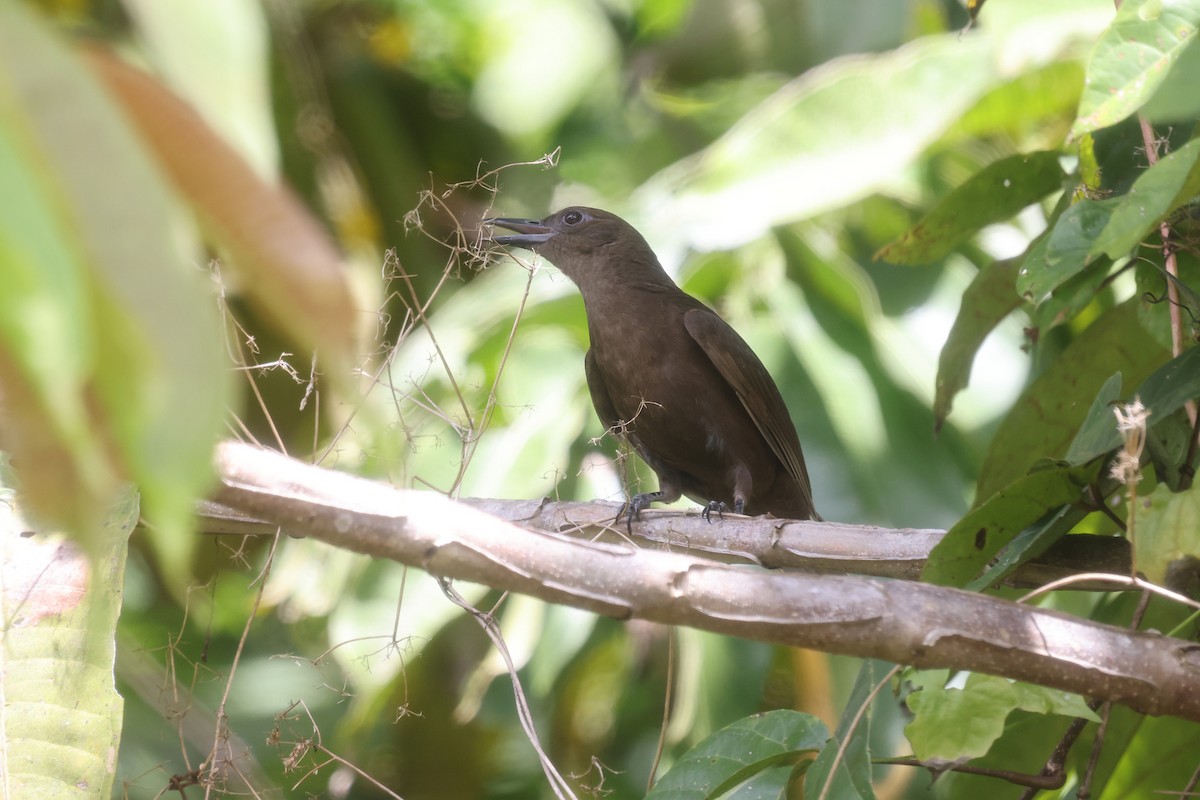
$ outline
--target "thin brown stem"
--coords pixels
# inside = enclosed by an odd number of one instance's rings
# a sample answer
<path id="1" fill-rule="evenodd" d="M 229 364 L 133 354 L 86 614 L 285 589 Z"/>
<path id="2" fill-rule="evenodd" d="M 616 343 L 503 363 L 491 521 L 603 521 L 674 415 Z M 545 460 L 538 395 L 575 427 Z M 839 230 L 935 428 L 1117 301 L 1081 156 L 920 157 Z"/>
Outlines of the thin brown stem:
<path id="1" fill-rule="evenodd" d="M 670 713 L 673 697 L 676 645 L 676 631 L 673 627 L 668 629 L 668 652 L 666 683 L 662 720 L 654 759 L 650 768 L 647 785 L 647 793 L 653 787 L 657 771 L 664 751 L 670 719 Z"/>

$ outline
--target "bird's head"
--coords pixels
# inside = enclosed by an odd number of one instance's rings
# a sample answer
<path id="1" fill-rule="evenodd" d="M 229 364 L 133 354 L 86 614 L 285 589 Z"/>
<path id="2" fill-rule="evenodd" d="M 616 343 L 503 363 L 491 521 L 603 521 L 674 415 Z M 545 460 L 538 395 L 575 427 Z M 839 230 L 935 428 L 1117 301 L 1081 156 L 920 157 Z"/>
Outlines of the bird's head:
<path id="1" fill-rule="evenodd" d="M 490 240 L 502 245 L 520 247 L 536 252 L 557 266 L 582 288 L 593 280 L 619 276 L 623 272 L 636 270 L 666 277 L 653 252 L 638 231 L 618 216 L 599 209 L 573 206 L 561 210 L 541 220 L 498 218 L 485 220 L 486 224 L 511 230 L 514 234 L 492 235 Z"/>

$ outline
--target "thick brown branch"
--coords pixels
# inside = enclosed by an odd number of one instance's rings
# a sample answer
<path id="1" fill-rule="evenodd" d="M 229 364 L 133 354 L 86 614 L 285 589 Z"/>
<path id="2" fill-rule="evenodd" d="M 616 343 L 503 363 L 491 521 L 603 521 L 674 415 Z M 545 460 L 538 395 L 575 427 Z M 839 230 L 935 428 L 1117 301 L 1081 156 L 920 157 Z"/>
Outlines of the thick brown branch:
<path id="1" fill-rule="evenodd" d="M 459 501 L 499 519 L 592 542 L 633 543 L 639 547 L 701 556 L 714 561 L 831 573 L 917 579 L 931 550 L 946 533 L 936 529 L 895 529 L 837 523 L 751 518 L 728 515 L 718 524 L 707 524 L 698 513 L 646 509 L 630 534 L 612 524 L 620 503 L 570 501 L 473 499 Z M 1031 588 L 1083 573 L 1130 574 L 1129 542 L 1116 536 L 1075 535 L 1063 538 L 1039 558 L 1019 568 L 1006 583 L 1013 586 Z M 272 534 L 274 526 L 209 501 L 199 505 L 203 532 L 217 534 Z M 1120 588 L 1106 582 L 1085 581 L 1071 584 L 1072 589 L 1111 591 Z"/>
<path id="2" fill-rule="evenodd" d="M 704 629 L 735 636 L 928 667 L 965 669 L 1010 677 L 1117 702 L 1148 714 L 1170 714 L 1200 722 L 1200 646 L 1189 642 L 1097 624 L 1063 614 L 962 591 L 901 580 L 812 574 L 725 564 L 688 555 L 637 548 L 631 544 L 590 543 L 549 532 L 526 529 L 433 493 L 401 490 L 295 461 L 276 453 L 236 443 L 224 443 L 218 449 L 219 502 L 335 546 L 420 567 L 432 574 L 477 582 L 621 618 L 635 617 Z"/>

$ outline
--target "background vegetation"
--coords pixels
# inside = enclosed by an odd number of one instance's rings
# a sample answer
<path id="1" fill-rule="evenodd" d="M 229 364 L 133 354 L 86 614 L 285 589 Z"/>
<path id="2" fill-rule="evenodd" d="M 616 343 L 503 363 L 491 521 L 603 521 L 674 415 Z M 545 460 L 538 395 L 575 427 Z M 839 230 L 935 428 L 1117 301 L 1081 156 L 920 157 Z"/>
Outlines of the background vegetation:
<path id="1" fill-rule="evenodd" d="M 150 526 L 132 535 L 116 639 L 116 683 L 125 700 L 113 796 L 149 799 L 193 780 L 214 749 L 227 769 L 220 784 L 187 788 L 185 796 L 527 798 L 552 795 L 518 720 L 505 666 L 475 623 L 448 601 L 429 576 L 302 540 L 188 535 L 191 501 L 205 486 L 209 448 L 218 434 L 254 439 L 323 464 L 464 497 L 617 499 L 651 475 L 600 437 L 582 376 L 586 334 L 581 300 L 556 269 L 487 255 L 477 225 L 488 214 L 536 217 L 576 202 L 608 208 L 639 226 L 684 288 L 711 303 L 751 342 L 781 386 L 801 434 L 818 508 L 827 520 L 952 530 L 925 577 L 981 589 L 1067 531 L 1115 534 L 1138 509 L 1137 567 L 1151 579 L 1188 589 L 1199 508 L 1186 466 L 1194 462 L 1195 383 L 1192 201 L 1200 190 L 1196 142 L 1199 2 L 992 0 L 972 28 L 958 3 L 746 0 L 235 0 L 181 5 L 141 0 L 9 2 L 0 14 L 0 317 L 0 378 L 9 419 L 5 436 L 33 514 L 74 531 L 93 558 L 107 557 L 104 517 L 125 480 L 136 481 Z M 642 797 L 662 734 L 661 775 L 707 735 L 754 712 L 791 707 L 836 726 L 888 667 L 635 622 L 622 623 L 512 595 L 496 611 L 549 755 L 585 796 Z M 1088 766 L 1099 717 L 1079 700 L 937 673 L 908 673 L 871 705 L 871 751 L 1037 774 L 1076 715 L 1091 720 L 1067 760 L 1062 796 L 1131 797 L 1195 787 L 1200 726 L 1106 708 L 1103 746 Z M 1041 601 L 1097 620 L 1195 636 L 1188 610 L 1164 599 L 1061 593 Z M 1019 790 L 997 778 L 876 766 L 875 797 L 1013 797 Z M 1139 392 L 1153 411 L 1136 505 L 1103 466 L 1120 445 L 1109 405 Z M 458 587 L 483 609 L 499 598 L 484 587 Z M 831 796 L 872 796 L 861 783 L 838 785 Z M 674 705 L 662 730 L 668 681 Z"/>

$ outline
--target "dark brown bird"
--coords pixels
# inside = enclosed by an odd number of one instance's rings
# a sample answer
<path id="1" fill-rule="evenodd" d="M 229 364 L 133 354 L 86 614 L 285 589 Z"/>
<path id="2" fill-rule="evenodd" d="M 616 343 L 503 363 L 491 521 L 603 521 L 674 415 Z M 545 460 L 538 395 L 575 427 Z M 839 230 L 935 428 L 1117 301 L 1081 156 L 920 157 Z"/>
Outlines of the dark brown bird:
<path id="1" fill-rule="evenodd" d="M 514 231 L 515 235 L 492 236 L 492 242 L 533 250 L 557 266 L 579 287 L 585 304 L 591 345 L 585 359 L 586 376 L 595 410 L 611 433 L 623 435 L 659 477 L 659 491 L 635 495 L 626 507 L 630 520 L 653 501 L 673 502 L 682 494 L 706 505 L 705 514 L 730 508 L 739 513 L 765 514 L 794 519 L 817 519 L 799 439 L 780 393 L 764 366 L 744 340 L 715 312 L 676 286 L 640 233 L 616 215 L 594 208 L 570 207 L 539 221 L 499 218 L 485 222 Z"/>

